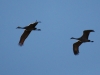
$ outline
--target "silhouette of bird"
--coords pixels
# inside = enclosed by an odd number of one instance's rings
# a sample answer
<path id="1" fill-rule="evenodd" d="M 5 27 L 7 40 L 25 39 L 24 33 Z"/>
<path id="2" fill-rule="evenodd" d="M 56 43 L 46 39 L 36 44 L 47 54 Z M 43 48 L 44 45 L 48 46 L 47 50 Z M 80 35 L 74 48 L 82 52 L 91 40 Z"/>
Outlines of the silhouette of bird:
<path id="1" fill-rule="evenodd" d="M 38 23 L 42 23 L 41 22 L 36 20 L 36 22 L 29 25 L 30 26 L 21 27 L 19 26 L 15 29 L 25 29 L 23 33 L 20 38 L 19 45 L 22 46 L 23 45 L 25 40 L 31 32 L 33 30 L 41 31 L 41 29 L 37 29 L 36 26 Z"/>
<path id="2" fill-rule="evenodd" d="M 72 37 L 71 39 L 74 39 L 79 40 L 73 44 L 73 51 L 74 55 L 78 55 L 79 53 L 79 47 L 82 43 L 89 42 L 95 42 L 88 39 L 90 32 L 96 32 L 93 30 L 85 30 L 84 29 L 83 34 L 80 38 L 76 38 Z"/>

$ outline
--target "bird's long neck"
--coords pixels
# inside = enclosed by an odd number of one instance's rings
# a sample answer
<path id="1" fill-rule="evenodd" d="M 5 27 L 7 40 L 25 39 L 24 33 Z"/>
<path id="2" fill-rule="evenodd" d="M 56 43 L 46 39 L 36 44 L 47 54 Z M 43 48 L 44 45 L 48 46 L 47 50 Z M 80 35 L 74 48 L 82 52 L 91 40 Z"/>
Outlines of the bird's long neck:
<path id="1" fill-rule="evenodd" d="M 71 37 L 73 38 L 70 39 L 79 39 L 77 38 Z"/>
<path id="2" fill-rule="evenodd" d="M 19 27 L 18 25 L 17 29 L 25 29 L 25 27 Z"/>

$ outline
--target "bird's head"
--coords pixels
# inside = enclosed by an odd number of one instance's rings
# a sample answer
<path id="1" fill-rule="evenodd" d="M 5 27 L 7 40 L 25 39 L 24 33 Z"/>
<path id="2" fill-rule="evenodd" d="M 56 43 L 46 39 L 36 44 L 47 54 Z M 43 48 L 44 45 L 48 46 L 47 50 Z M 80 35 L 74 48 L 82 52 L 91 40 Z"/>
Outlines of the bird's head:
<path id="1" fill-rule="evenodd" d="M 69 38 L 72 39 L 76 39 L 73 37 Z"/>
<path id="2" fill-rule="evenodd" d="M 21 28 L 19 25 L 16 29 Z"/>

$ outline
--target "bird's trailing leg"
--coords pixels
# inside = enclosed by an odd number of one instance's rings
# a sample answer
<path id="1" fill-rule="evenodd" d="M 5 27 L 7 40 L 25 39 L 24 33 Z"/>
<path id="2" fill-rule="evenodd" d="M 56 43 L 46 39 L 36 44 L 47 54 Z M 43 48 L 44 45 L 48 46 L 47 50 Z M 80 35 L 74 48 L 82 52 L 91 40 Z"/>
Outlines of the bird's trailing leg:
<path id="1" fill-rule="evenodd" d="M 89 42 L 93 42 L 95 41 L 91 41 Z"/>
<path id="2" fill-rule="evenodd" d="M 93 42 L 95 41 L 88 40 L 88 42 Z"/>
<path id="3" fill-rule="evenodd" d="M 41 29 L 40 29 L 35 28 L 32 30 L 41 31 Z"/>
<path id="4" fill-rule="evenodd" d="M 41 29 L 36 29 L 37 31 L 41 31 Z"/>

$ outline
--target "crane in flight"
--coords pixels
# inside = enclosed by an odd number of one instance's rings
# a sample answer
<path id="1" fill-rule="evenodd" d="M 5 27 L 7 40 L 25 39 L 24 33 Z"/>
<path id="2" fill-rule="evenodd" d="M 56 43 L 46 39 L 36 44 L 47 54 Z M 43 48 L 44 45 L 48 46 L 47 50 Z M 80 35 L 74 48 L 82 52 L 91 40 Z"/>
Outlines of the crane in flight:
<path id="1" fill-rule="evenodd" d="M 71 39 L 74 39 L 79 40 L 73 44 L 73 51 L 74 55 L 78 55 L 79 53 L 79 47 L 82 43 L 89 42 L 95 42 L 88 39 L 90 32 L 94 32 L 94 30 L 85 30 L 84 29 L 83 34 L 80 38 L 76 38 L 72 37 Z"/>
<path id="2" fill-rule="evenodd" d="M 42 23 L 41 22 L 36 20 L 36 22 L 31 24 L 28 25 L 30 26 L 21 27 L 19 26 L 15 29 L 25 29 L 23 33 L 20 38 L 19 43 L 20 47 L 21 46 L 23 45 L 26 38 L 28 37 L 32 30 L 42 31 L 40 30 L 42 29 L 37 29 L 36 26 L 38 23 Z"/>

